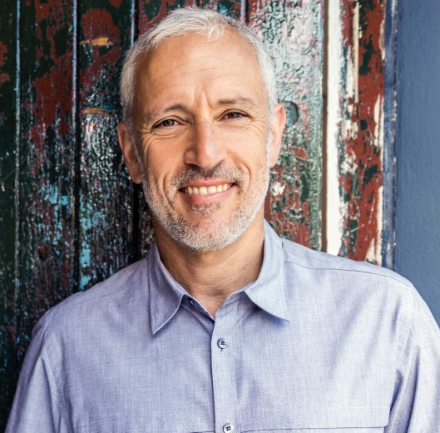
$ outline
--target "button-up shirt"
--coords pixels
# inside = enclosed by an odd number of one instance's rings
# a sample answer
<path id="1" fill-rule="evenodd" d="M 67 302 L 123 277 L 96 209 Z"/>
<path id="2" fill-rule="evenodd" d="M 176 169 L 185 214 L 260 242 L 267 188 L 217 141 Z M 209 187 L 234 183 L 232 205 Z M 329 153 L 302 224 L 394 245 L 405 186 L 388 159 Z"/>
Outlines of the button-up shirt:
<path id="1" fill-rule="evenodd" d="M 74 295 L 46 313 L 37 325 L 23 366 L 7 433 L 74 433 L 294 432 L 375 433 L 429 433 L 440 432 L 440 332 L 428 308 L 408 281 L 389 270 L 317 252 L 279 238 L 266 223 L 263 264 L 257 280 L 230 295 L 217 311 L 215 318 L 174 280 L 162 263 L 156 245 L 146 259 L 130 266 L 86 292 Z"/>

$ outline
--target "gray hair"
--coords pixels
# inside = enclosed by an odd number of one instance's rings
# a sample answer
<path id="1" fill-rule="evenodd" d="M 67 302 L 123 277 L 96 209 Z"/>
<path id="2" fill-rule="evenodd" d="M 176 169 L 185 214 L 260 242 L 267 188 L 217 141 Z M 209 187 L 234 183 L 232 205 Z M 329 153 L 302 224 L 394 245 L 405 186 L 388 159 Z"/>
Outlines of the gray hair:
<path id="1" fill-rule="evenodd" d="M 216 39 L 220 37 L 226 28 L 234 31 L 250 43 L 256 55 L 268 101 L 269 117 L 271 117 L 277 101 L 275 74 L 271 58 L 264 44 L 254 32 L 244 24 L 232 18 L 211 10 L 189 7 L 174 10 L 156 26 L 138 38 L 126 55 L 122 71 L 120 86 L 123 120 L 132 134 L 133 132 L 132 115 L 133 117 L 136 67 L 141 57 L 155 49 L 168 38 L 180 36 L 190 33 L 204 34 L 211 38 Z"/>

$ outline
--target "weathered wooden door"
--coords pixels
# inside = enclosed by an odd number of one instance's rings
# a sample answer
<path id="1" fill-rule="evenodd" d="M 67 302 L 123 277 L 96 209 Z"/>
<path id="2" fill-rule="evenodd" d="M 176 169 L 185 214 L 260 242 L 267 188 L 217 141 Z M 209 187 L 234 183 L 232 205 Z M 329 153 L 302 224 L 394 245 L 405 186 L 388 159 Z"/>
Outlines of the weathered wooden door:
<path id="1" fill-rule="evenodd" d="M 0 3 L 0 283 L 2 294 L 0 309 L 0 431 L 4 428 L 20 366 L 31 337 L 32 328 L 45 311 L 74 292 L 84 290 L 145 255 L 152 241 L 151 223 L 140 189 L 132 184 L 124 167 L 115 131 L 120 115 L 118 81 L 123 54 L 137 36 L 155 24 L 171 9 L 185 5 L 181 0 L 7 0 Z M 323 0 L 271 1 L 267 0 L 201 1 L 198 5 L 232 14 L 251 25 L 263 37 L 275 61 L 280 99 L 286 106 L 288 121 L 279 165 L 272 171 L 272 181 L 266 205 L 266 215 L 280 235 L 316 249 L 326 247 L 333 252 L 363 260 L 367 259 L 380 264 L 388 252 L 382 253 L 383 191 L 383 166 L 385 47 L 385 0 L 354 1 L 342 0 L 329 2 L 325 27 Z M 324 50 L 324 27 L 328 30 L 329 50 Z M 323 129 L 326 133 L 324 159 L 322 150 Z M 328 93 L 328 103 L 324 104 L 323 89 Z M 325 75 L 323 65 L 325 53 L 327 58 Z M 326 104 L 328 116 L 322 115 Z"/>

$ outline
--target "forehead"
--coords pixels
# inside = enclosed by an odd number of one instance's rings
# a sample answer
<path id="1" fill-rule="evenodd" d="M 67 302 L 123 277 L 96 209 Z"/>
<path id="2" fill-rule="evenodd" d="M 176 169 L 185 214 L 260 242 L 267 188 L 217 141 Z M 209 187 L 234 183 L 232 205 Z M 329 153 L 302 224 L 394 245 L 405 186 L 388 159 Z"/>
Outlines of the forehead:
<path id="1" fill-rule="evenodd" d="M 210 40 L 206 35 L 193 33 L 167 39 L 154 51 L 148 54 L 139 62 L 136 75 L 136 87 L 135 98 L 142 103 L 158 98 L 175 96 L 191 92 L 194 96 L 199 92 L 207 92 L 213 98 L 222 98 L 235 97 L 234 93 L 240 93 L 243 97 L 251 96 L 255 99 L 264 98 L 264 86 L 259 65 L 256 54 L 251 44 L 234 31 L 225 30 L 223 35 L 214 40 Z"/>

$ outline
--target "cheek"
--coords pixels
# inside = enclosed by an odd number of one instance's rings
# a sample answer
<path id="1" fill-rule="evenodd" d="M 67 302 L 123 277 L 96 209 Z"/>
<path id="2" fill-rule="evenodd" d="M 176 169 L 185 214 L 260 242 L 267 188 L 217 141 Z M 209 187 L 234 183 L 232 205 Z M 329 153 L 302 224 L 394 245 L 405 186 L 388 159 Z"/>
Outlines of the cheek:
<path id="1" fill-rule="evenodd" d="M 154 184 L 156 189 L 163 191 L 165 191 L 174 177 L 182 171 L 181 158 L 176 148 L 171 146 L 168 146 L 164 143 L 159 143 L 151 143 L 145 148 L 144 159 L 146 175 L 150 182 Z"/>

